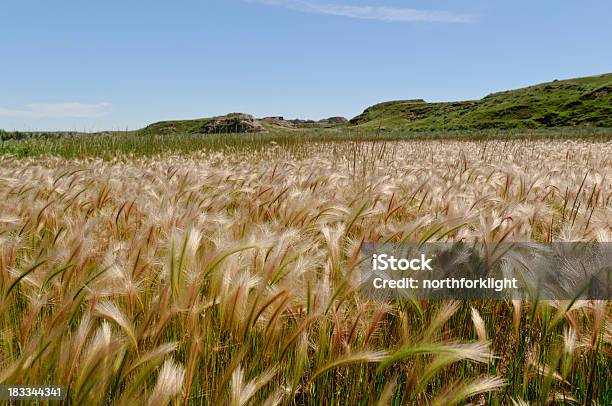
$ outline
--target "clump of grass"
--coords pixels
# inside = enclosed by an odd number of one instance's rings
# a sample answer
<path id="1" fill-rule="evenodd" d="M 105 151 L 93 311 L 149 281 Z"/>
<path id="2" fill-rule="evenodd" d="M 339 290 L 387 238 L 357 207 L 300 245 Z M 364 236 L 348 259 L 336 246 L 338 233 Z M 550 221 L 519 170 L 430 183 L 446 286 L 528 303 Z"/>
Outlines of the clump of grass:
<path id="1" fill-rule="evenodd" d="M 573 140 L 391 141 L 382 137 L 374 139 L 258 140 L 208 140 L 200 152 L 159 154 L 164 148 L 179 152 L 186 141 L 169 138 L 152 147 L 110 139 L 56 145 L 56 154 L 72 157 L 0 158 L 0 384 L 64 384 L 70 404 L 453 404 L 610 403 L 611 311 L 607 302 L 366 302 L 357 294 L 359 251 L 362 242 L 441 241 L 609 241 L 611 226 L 611 195 L 612 143 Z M 125 142 L 104 159 L 90 157 L 113 142 Z M 135 157 L 115 153 L 135 147 Z"/>

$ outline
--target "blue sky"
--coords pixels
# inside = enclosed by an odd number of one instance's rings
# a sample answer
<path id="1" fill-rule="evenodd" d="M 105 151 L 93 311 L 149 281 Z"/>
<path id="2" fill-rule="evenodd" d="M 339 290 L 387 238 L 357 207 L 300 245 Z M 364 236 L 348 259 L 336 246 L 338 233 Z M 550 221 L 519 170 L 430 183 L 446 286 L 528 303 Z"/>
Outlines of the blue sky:
<path id="1" fill-rule="evenodd" d="M 0 9 L 0 127 L 9 130 L 71 130 L 134 129 L 159 120 L 204 117 L 238 111 L 260 116 L 273 115 L 316 119 L 336 115 L 355 116 L 370 104 L 393 99 L 422 98 L 430 102 L 481 98 L 488 93 L 556 79 L 612 72 L 612 3 L 608 0 L 583 1 L 549 0 L 534 1 L 456 0 L 405 1 L 375 0 L 199 0 L 163 1 L 3 0 Z"/>

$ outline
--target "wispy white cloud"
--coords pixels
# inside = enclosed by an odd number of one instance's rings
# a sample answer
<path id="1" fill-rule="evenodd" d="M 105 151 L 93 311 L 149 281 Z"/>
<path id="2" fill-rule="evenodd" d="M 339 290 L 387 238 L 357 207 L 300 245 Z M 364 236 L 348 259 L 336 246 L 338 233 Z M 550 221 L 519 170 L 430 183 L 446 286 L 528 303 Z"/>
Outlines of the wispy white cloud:
<path id="1" fill-rule="evenodd" d="M 368 19 L 395 22 L 435 22 L 468 23 L 474 21 L 475 17 L 468 14 L 458 14 L 450 12 L 422 10 L 410 8 L 405 8 L 382 6 L 350 5 L 327 3 L 321 3 L 309 1 L 295 0 L 246 0 L 251 2 L 286 8 L 301 12 L 331 15 L 363 19 Z"/>
<path id="2" fill-rule="evenodd" d="M 81 118 L 100 117 L 109 113 L 111 107 L 111 103 L 97 103 L 93 104 L 79 103 L 34 103 L 28 104 L 22 109 L 12 109 L 0 107 L 0 116 L 9 117 L 44 118 Z"/>

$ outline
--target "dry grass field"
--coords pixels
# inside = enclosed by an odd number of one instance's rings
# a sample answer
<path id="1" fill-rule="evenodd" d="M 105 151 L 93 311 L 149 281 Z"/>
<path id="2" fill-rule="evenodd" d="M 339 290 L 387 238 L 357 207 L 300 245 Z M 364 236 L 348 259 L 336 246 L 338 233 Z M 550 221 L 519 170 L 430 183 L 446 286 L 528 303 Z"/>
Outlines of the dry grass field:
<path id="1" fill-rule="evenodd" d="M 428 404 L 612 404 L 612 308 L 604 301 L 551 302 L 451 301 L 367 302 L 359 296 L 359 249 L 363 242 L 453 241 L 612 241 L 612 141 L 563 140 L 421 141 L 366 142 L 295 143 L 290 148 L 272 141 L 254 151 L 235 147 L 145 156 L 119 155 L 113 159 L 3 156 L 0 160 L 0 384 L 62 384 L 68 389 L 67 404 L 109 404 L 313 405 Z"/>

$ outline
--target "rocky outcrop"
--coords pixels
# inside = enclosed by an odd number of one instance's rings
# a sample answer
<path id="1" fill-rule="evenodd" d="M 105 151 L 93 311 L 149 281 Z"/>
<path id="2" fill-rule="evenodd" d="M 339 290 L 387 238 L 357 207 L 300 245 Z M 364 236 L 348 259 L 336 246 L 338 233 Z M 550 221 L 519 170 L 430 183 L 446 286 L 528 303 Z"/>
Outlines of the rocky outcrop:
<path id="1" fill-rule="evenodd" d="M 205 134 L 220 133 L 256 133 L 265 132 L 265 129 L 261 123 L 251 115 L 240 113 L 232 113 L 225 116 L 214 118 L 207 122 L 200 128 L 200 132 Z"/>
<path id="2" fill-rule="evenodd" d="M 292 119 L 294 120 L 288 120 L 288 122 L 289 122 L 296 126 L 300 126 L 315 125 L 316 123 L 316 121 L 312 120 Z"/>
<path id="3" fill-rule="evenodd" d="M 309 120 L 297 119 L 287 120 L 280 116 L 263 117 L 261 120 L 274 125 L 287 128 L 313 127 L 324 126 L 328 126 L 339 125 L 348 123 L 347 119 L 343 117 L 332 117 L 316 121 L 314 120 Z"/>
<path id="4" fill-rule="evenodd" d="M 332 117 L 318 121 L 297 119 L 291 120 L 287 120 L 282 116 L 273 116 L 256 119 L 252 115 L 241 113 L 232 113 L 225 116 L 217 117 L 210 119 L 200 126 L 197 132 L 206 134 L 221 133 L 257 133 L 266 132 L 266 128 L 262 124 L 262 122 L 267 124 L 289 129 L 297 128 L 322 127 L 332 126 L 344 124 L 349 121 L 343 117 Z"/>
<path id="5" fill-rule="evenodd" d="M 347 119 L 343 117 L 330 117 L 330 118 L 319 120 L 318 123 L 322 124 L 337 125 L 349 123 Z"/>
<path id="6" fill-rule="evenodd" d="M 295 126 L 291 122 L 284 119 L 284 117 L 280 116 L 273 116 L 269 117 L 265 117 L 261 119 L 261 120 L 274 125 L 285 128 L 295 128 Z"/>
<path id="7" fill-rule="evenodd" d="M 319 120 L 318 121 L 312 120 L 300 120 L 302 119 L 289 120 L 289 122 L 296 126 L 321 126 L 338 125 L 347 123 L 349 121 L 343 117 L 330 117 L 330 118 Z"/>

